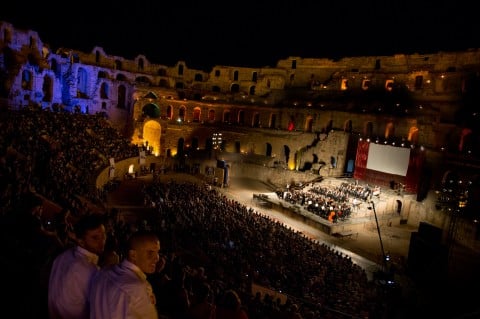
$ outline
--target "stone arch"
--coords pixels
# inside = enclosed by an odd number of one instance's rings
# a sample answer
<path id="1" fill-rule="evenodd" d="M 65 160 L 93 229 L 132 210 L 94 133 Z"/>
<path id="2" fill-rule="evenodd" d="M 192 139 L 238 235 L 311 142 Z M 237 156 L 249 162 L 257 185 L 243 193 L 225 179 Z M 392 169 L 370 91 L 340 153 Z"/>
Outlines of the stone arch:
<path id="1" fill-rule="evenodd" d="M 237 122 L 238 124 L 243 125 L 245 124 L 245 114 L 244 110 L 239 110 L 237 114 Z"/>
<path id="2" fill-rule="evenodd" d="M 210 122 L 214 122 L 215 120 L 215 111 L 214 109 L 210 109 L 208 113 L 208 121 Z"/>
<path id="3" fill-rule="evenodd" d="M 235 83 L 232 84 L 230 89 L 231 93 L 238 93 L 240 92 L 240 88 L 239 84 Z"/>
<path id="4" fill-rule="evenodd" d="M 419 131 L 417 127 L 411 127 L 409 130 L 408 136 L 407 139 L 410 143 L 415 144 L 419 143 L 418 142 L 418 139 Z"/>
<path id="5" fill-rule="evenodd" d="M 104 81 L 101 85 L 100 90 L 100 98 L 103 99 L 108 99 L 109 97 L 109 87 L 107 83 L 105 82 Z"/>
<path id="6" fill-rule="evenodd" d="M 268 143 L 267 141 L 266 146 L 266 154 L 264 154 L 268 157 L 271 157 L 272 155 L 272 147 L 271 143 Z"/>
<path id="7" fill-rule="evenodd" d="M 51 77 L 47 75 L 45 75 L 43 79 L 42 91 L 43 93 L 43 101 L 47 102 L 51 102 L 53 97 L 53 81 Z"/>
<path id="8" fill-rule="evenodd" d="M 393 138 L 395 135 L 395 127 L 393 123 L 392 122 L 388 122 L 385 129 L 385 133 L 384 135 L 386 139 Z"/>
<path id="9" fill-rule="evenodd" d="M 170 120 L 173 118 L 173 107 L 172 105 L 168 105 L 166 109 L 166 118 Z"/>
<path id="10" fill-rule="evenodd" d="M 160 123 L 154 120 L 150 120 L 145 123 L 145 124 L 143 128 L 143 138 L 145 143 L 148 143 L 150 149 L 151 149 L 152 153 L 156 155 L 157 157 L 160 153 L 161 144 L 160 146 L 161 131 L 161 127 Z"/>
<path id="11" fill-rule="evenodd" d="M 81 67 L 77 69 L 77 90 L 78 94 L 76 94 L 80 97 L 84 97 L 84 98 L 88 96 L 88 87 L 89 83 L 88 78 L 88 73 L 86 69 Z"/>
<path id="12" fill-rule="evenodd" d="M 230 123 L 231 121 L 230 117 L 231 115 L 230 109 L 224 109 L 223 114 L 223 122 L 226 123 Z"/>
<path id="13" fill-rule="evenodd" d="M 332 131 L 333 127 L 333 120 L 329 120 L 325 129 L 326 132 L 325 132 L 327 135 Z"/>
<path id="14" fill-rule="evenodd" d="M 401 214 L 402 208 L 402 203 L 401 201 L 397 199 L 396 202 L 396 212 L 399 214 Z"/>
<path id="15" fill-rule="evenodd" d="M 306 117 L 305 124 L 305 129 L 304 127 L 305 132 L 310 132 L 310 134 L 313 130 L 313 117 L 310 115 Z"/>
<path id="16" fill-rule="evenodd" d="M 61 68 L 57 60 L 52 58 L 50 61 L 51 68 L 54 72 L 57 77 L 60 77 L 61 72 Z"/>
<path id="17" fill-rule="evenodd" d="M 142 114 L 151 118 L 159 118 L 160 116 L 160 109 L 156 104 L 152 103 L 147 103 L 142 109 Z"/>
<path id="18" fill-rule="evenodd" d="M 261 123 L 260 125 L 260 116 L 259 112 L 255 112 L 252 119 L 252 127 L 260 127 Z"/>
<path id="19" fill-rule="evenodd" d="M 344 124 L 344 132 L 348 133 L 352 133 L 352 120 L 346 120 Z"/>
<path id="20" fill-rule="evenodd" d="M 22 80 L 21 85 L 22 89 L 27 90 L 31 90 L 32 88 L 32 82 L 33 76 L 31 71 L 27 70 L 23 70 L 22 75 Z"/>
<path id="21" fill-rule="evenodd" d="M 186 119 L 186 108 L 183 104 L 179 109 L 178 117 L 178 121 L 180 122 L 184 122 Z"/>
<path id="22" fill-rule="evenodd" d="M 235 153 L 241 153 L 241 142 L 239 141 L 235 141 Z"/>
<path id="23" fill-rule="evenodd" d="M 270 116 L 269 127 L 272 128 L 276 128 L 277 124 L 276 121 L 277 123 L 277 114 L 275 113 L 271 113 Z"/>
<path id="24" fill-rule="evenodd" d="M 284 155 L 283 153 L 285 160 L 285 162 L 288 166 L 290 159 L 290 149 L 288 145 L 284 145 L 283 149 L 284 151 Z"/>
<path id="25" fill-rule="evenodd" d="M 200 122 L 201 120 L 201 108 L 199 107 L 195 107 L 193 110 L 193 122 Z"/>

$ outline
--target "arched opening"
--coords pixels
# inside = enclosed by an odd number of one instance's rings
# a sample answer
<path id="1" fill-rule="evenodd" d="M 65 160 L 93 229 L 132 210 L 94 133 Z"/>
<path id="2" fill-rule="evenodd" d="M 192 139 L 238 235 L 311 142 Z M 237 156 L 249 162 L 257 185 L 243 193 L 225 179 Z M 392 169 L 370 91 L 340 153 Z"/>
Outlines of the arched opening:
<path id="1" fill-rule="evenodd" d="M 201 111 L 200 107 L 195 107 L 193 111 L 193 122 L 200 122 L 201 116 Z"/>
<path id="2" fill-rule="evenodd" d="M 313 118 L 312 116 L 308 116 L 306 120 L 305 127 L 305 132 L 307 132 L 311 133 L 313 130 Z"/>
<path id="3" fill-rule="evenodd" d="M 209 110 L 208 115 L 208 121 L 210 122 L 214 122 L 215 120 L 215 110 L 211 109 L 213 110 Z"/>
<path id="4" fill-rule="evenodd" d="M 47 102 L 51 102 L 52 101 L 53 93 L 53 82 L 50 76 L 45 76 L 44 79 L 42 88 L 43 96 L 43 101 Z"/>
<path id="5" fill-rule="evenodd" d="M 240 153 L 241 151 L 241 145 L 239 141 L 235 141 L 235 151 L 236 153 Z"/>
<path id="6" fill-rule="evenodd" d="M 244 112 L 243 110 L 239 110 L 238 112 L 237 123 L 241 125 L 244 125 L 245 119 Z"/>
<path id="7" fill-rule="evenodd" d="M 103 99 L 108 99 L 109 97 L 109 87 L 107 83 L 103 82 L 101 85 L 100 92 L 100 98 Z"/>
<path id="8" fill-rule="evenodd" d="M 183 122 L 185 121 L 186 111 L 186 110 L 185 106 L 181 106 L 179 110 L 178 121 Z"/>
<path id="9" fill-rule="evenodd" d="M 22 73 L 22 80 L 21 85 L 22 89 L 27 90 L 31 90 L 32 88 L 32 74 L 30 71 L 26 70 L 25 69 Z"/>
<path id="10" fill-rule="evenodd" d="M 392 122 L 388 122 L 385 131 L 385 137 L 386 139 L 394 137 L 395 133 L 395 129 L 393 124 Z"/>
<path id="11" fill-rule="evenodd" d="M 347 120 L 345 123 L 344 127 L 344 131 L 347 133 L 352 133 L 352 122 L 351 120 Z"/>
<path id="12" fill-rule="evenodd" d="M 271 157 L 272 155 L 272 145 L 270 143 L 266 143 L 266 155 L 267 157 Z"/>
<path id="13" fill-rule="evenodd" d="M 230 110 L 224 110 L 223 117 L 223 122 L 226 123 L 230 123 Z"/>
<path id="14" fill-rule="evenodd" d="M 142 114 L 151 118 L 159 118 L 160 116 L 160 111 L 159 107 L 155 104 L 151 103 L 147 104 L 142 108 Z"/>
<path id="15" fill-rule="evenodd" d="M 270 117 L 270 122 L 269 127 L 272 128 L 276 128 L 276 120 L 277 118 L 275 113 L 272 113 Z"/>
<path id="16" fill-rule="evenodd" d="M 83 68 L 79 68 L 77 72 L 77 97 L 83 98 L 87 98 L 88 96 L 88 87 L 89 83 L 88 78 L 88 72 Z"/>
<path id="17" fill-rule="evenodd" d="M 252 126 L 254 127 L 258 127 L 256 128 L 260 127 L 260 114 L 257 112 L 256 112 L 253 117 L 253 121 Z"/>
<path id="18" fill-rule="evenodd" d="M 231 93 L 238 93 L 240 90 L 240 86 L 237 84 L 232 84 L 231 87 Z"/>
<path id="19" fill-rule="evenodd" d="M 411 127 L 409 131 L 407 139 L 410 143 L 415 144 L 417 144 L 418 140 L 418 135 L 419 131 L 417 127 Z"/>
<path id="20" fill-rule="evenodd" d="M 146 122 L 143 128 L 143 135 L 144 143 L 149 146 L 148 147 L 152 154 L 156 155 L 157 157 L 160 153 L 160 146 L 161 128 L 160 124 L 156 121 L 152 120 Z"/>
<path id="21" fill-rule="evenodd" d="M 402 206 L 402 202 L 400 200 L 396 200 L 396 212 L 399 214 L 401 214 Z"/>

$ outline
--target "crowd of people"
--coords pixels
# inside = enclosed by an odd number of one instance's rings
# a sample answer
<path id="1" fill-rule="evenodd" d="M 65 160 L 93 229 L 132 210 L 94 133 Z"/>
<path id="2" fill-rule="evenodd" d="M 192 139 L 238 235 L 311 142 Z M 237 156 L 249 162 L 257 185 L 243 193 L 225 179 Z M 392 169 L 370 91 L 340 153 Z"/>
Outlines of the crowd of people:
<path id="1" fill-rule="evenodd" d="M 316 318 L 385 318 L 392 309 L 391 298 L 383 287 L 368 279 L 365 272 L 348 257 L 285 226 L 268 218 L 203 184 L 177 182 L 173 179 L 167 183 L 155 182 L 143 187 L 144 201 L 150 212 L 147 218 L 126 221 L 116 209 L 108 210 L 102 204 L 105 199 L 105 190 L 97 190 L 92 182 L 99 168 L 108 167 L 108 159 L 113 157 L 117 161 L 138 155 L 138 147 L 131 144 L 112 128 L 102 116 L 60 113 L 35 109 L 16 111 L 2 110 L 0 128 L 1 231 L 3 242 L 1 269 L 7 276 L 5 286 L 8 290 L 4 312 L 11 308 L 19 317 L 44 319 L 71 318 L 122 318 L 215 319 Z M 55 218 L 45 218 L 45 207 L 55 210 Z M 253 285 L 264 287 L 261 291 L 252 289 Z"/>
<path id="2" fill-rule="evenodd" d="M 293 304 L 300 305 L 304 317 L 313 318 L 323 318 L 326 312 L 334 310 L 348 317 L 366 317 L 373 318 L 385 312 L 385 298 L 378 298 L 384 291 L 373 282 L 368 280 L 366 272 L 346 256 L 324 244 L 313 240 L 299 232 L 293 230 L 218 192 L 214 188 L 194 183 L 180 183 L 172 180 L 167 183 L 155 183 L 144 187 L 145 203 L 156 211 L 149 222 L 152 227 L 159 227 L 156 231 L 164 235 L 162 242 L 169 243 L 168 247 L 181 247 L 190 251 L 201 252 L 204 260 L 203 267 L 212 271 L 207 274 L 214 286 L 233 287 L 241 294 L 248 309 L 257 309 L 248 303 L 252 301 L 251 286 L 255 283 L 286 295 Z"/>

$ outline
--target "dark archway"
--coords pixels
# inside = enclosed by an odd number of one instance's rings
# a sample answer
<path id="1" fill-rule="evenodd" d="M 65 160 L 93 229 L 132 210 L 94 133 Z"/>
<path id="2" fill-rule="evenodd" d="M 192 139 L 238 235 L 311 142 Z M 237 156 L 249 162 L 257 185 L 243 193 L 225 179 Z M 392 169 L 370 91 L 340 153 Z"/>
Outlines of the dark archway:
<path id="1" fill-rule="evenodd" d="M 159 118 L 160 116 L 160 110 L 158 106 L 152 103 L 148 103 L 150 104 L 146 104 L 142 109 L 142 114 L 151 118 Z"/>

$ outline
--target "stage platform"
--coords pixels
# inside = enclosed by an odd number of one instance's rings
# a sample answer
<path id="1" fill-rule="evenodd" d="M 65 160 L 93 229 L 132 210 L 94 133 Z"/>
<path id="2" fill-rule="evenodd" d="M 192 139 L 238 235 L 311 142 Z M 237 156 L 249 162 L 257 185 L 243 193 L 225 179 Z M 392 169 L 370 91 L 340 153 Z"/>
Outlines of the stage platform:
<path id="1" fill-rule="evenodd" d="M 354 238 L 357 233 L 367 228 L 376 227 L 375 215 L 373 209 L 369 209 L 372 205 L 366 202 L 360 203 L 352 212 L 350 216 L 347 220 L 343 221 L 332 222 L 317 215 L 307 210 L 299 205 L 292 204 L 282 199 L 273 191 L 268 193 L 261 193 L 253 194 L 253 200 L 263 207 L 270 209 L 274 209 L 290 217 L 300 221 L 308 225 L 316 228 L 327 234 L 342 238 Z M 376 205 L 377 218 L 380 225 L 394 225 L 400 223 L 400 215 L 397 213 L 386 213 L 383 209 L 379 211 L 378 207 L 384 207 L 381 202 Z M 389 199 L 384 197 L 383 202 Z"/>

